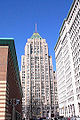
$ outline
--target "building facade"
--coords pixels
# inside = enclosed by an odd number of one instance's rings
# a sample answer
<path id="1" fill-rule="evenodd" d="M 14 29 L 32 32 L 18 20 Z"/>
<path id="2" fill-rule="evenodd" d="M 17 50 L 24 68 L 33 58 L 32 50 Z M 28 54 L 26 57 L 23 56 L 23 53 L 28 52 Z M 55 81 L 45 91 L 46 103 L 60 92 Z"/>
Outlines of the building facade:
<path id="1" fill-rule="evenodd" d="M 53 82 L 54 86 L 53 84 L 53 90 L 54 90 L 53 94 L 54 98 L 53 96 L 54 101 L 53 99 L 54 105 L 53 103 L 54 108 L 53 106 L 54 109 L 53 111 L 54 113 L 54 117 L 58 117 L 59 115 L 59 109 L 58 98 L 57 85 L 57 80 L 56 73 L 57 72 L 53 71 Z"/>
<path id="2" fill-rule="evenodd" d="M 23 93 L 22 102 L 22 118 L 25 118 L 26 117 L 25 112 L 26 114 L 25 110 L 26 106 L 25 108 L 25 101 L 26 103 L 25 98 L 25 82 L 26 84 L 25 79 L 25 56 L 23 54 L 21 57 L 21 68 L 20 75 L 22 88 Z"/>
<path id="3" fill-rule="evenodd" d="M 25 108 L 25 112 L 26 110 L 24 117 L 25 115 L 26 119 L 33 117 L 33 118 L 35 117 L 39 118 L 42 117 L 46 117 L 51 118 L 51 114 L 52 110 L 51 111 L 51 106 L 53 103 L 53 73 L 52 56 L 51 58 L 48 54 L 48 46 L 45 39 L 43 39 L 36 31 L 29 40 L 28 38 L 28 40 L 25 47 L 25 55 L 20 59 L 22 60 L 21 63 L 21 78 L 24 97 L 23 98 L 23 112 Z"/>
<path id="4" fill-rule="evenodd" d="M 55 47 L 55 55 L 56 61 L 57 79 L 58 92 L 59 106 L 59 114 L 62 116 L 68 117 L 75 116 L 80 116 L 80 0 L 74 0 L 68 15 L 66 19 L 64 21 L 60 31 L 60 35 L 57 43 Z"/>
<path id="5" fill-rule="evenodd" d="M 0 120 L 21 120 L 22 114 L 22 105 L 21 101 L 22 97 L 22 92 L 20 80 L 18 65 L 16 54 L 15 46 L 14 44 L 14 40 L 10 38 L 0 38 Z"/>

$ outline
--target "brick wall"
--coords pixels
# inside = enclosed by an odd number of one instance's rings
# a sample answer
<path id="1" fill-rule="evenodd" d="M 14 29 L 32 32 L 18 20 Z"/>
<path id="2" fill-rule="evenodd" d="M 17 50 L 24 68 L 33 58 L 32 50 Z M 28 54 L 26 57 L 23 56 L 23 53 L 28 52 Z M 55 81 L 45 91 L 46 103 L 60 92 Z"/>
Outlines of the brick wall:
<path id="1" fill-rule="evenodd" d="M 7 96 L 6 92 L 7 92 L 6 88 L 7 80 L 6 82 L 7 70 L 7 63 L 8 51 L 8 47 L 4 47 L 0 46 L 0 120 L 5 120 L 5 112 L 7 114 L 8 113 L 7 109 L 7 105 L 6 105 L 8 100 L 6 100 L 6 96 Z"/>
<path id="2" fill-rule="evenodd" d="M 13 60 L 11 55 L 10 50 L 7 46 L 2 46 L 4 47 L 0 47 L 0 120 L 11 120 L 12 118 L 12 105 L 9 105 L 9 100 L 14 99 L 19 99 L 21 102 L 21 95 L 18 83 L 17 84 L 17 79 L 16 72 L 14 67 Z M 21 105 L 22 107 L 21 103 L 15 107 L 15 110 L 20 113 L 21 113 L 22 109 L 21 111 Z"/>

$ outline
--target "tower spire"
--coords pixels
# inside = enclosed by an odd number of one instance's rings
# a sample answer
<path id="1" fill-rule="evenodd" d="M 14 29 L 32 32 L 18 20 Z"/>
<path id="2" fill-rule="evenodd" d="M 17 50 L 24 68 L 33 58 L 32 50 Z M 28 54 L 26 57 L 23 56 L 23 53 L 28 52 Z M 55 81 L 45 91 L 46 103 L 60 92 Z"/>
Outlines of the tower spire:
<path id="1" fill-rule="evenodd" d="M 37 33 L 37 24 L 35 24 L 35 33 Z"/>

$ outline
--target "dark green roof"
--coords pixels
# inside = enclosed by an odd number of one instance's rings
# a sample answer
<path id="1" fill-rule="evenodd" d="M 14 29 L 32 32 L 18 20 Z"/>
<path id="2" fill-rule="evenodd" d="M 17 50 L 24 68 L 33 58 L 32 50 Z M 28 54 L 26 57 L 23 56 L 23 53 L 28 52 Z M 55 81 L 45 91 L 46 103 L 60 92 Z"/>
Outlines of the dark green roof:
<path id="1" fill-rule="evenodd" d="M 18 82 L 18 84 L 20 89 L 21 95 L 22 93 L 21 83 L 20 79 L 19 70 L 17 58 L 15 46 L 14 39 L 12 38 L 0 38 L 0 46 L 9 46 L 11 54 L 11 56 L 13 60 L 14 67 L 15 69 Z"/>
<path id="2" fill-rule="evenodd" d="M 31 39 L 38 38 L 42 39 L 42 37 L 38 34 L 40 33 L 33 33 L 32 37 L 31 38 Z"/>

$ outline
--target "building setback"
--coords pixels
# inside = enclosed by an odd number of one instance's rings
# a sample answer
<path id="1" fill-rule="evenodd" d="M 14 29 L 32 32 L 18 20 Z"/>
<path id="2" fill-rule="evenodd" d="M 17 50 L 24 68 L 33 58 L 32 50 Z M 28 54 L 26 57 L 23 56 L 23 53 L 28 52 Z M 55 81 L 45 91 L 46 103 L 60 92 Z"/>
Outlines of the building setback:
<path id="1" fill-rule="evenodd" d="M 21 106 L 22 92 L 20 80 L 19 72 L 17 59 L 15 47 L 14 42 L 15 41 L 11 38 L 0 38 L 0 120 L 20 120 L 21 118 Z M 18 102 L 17 100 L 17 104 L 16 101 L 17 99 L 20 100 L 20 104 L 18 105 L 17 106 Z M 15 104 L 16 104 L 16 105 L 13 111 L 13 106 L 11 105 Z"/>
<path id="2" fill-rule="evenodd" d="M 68 15 L 66 19 L 64 21 L 60 31 L 60 35 L 57 43 L 55 47 L 56 66 L 57 74 L 57 80 L 58 90 L 59 108 L 59 114 L 65 116 L 65 117 L 74 116 L 79 116 L 80 118 L 80 0 L 74 0 Z"/>
<path id="3" fill-rule="evenodd" d="M 42 38 L 39 34 L 40 33 L 35 32 L 29 40 L 28 38 L 28 40 L 25 47 L 25 55 L 22 55 L 21 62 L 21 77 L 23 92 L 23 101 L 22 99 L 23 105 L 23 116 L 27 119 L 31 117 L 36 117 L 38 118 L 43 117 L 47 117 L 51 118 L 52 111 L 51 106 L 53 103 L 53 72 L 52 57 L 48 55 L 48 46 L 45 39 Z M 52 90 L 52 94 L 51 96 L 51 92 Z M 52 84 L 52 88 L 51 86 Z M 24 112 L 25 110 L 25 114 Z"/>

